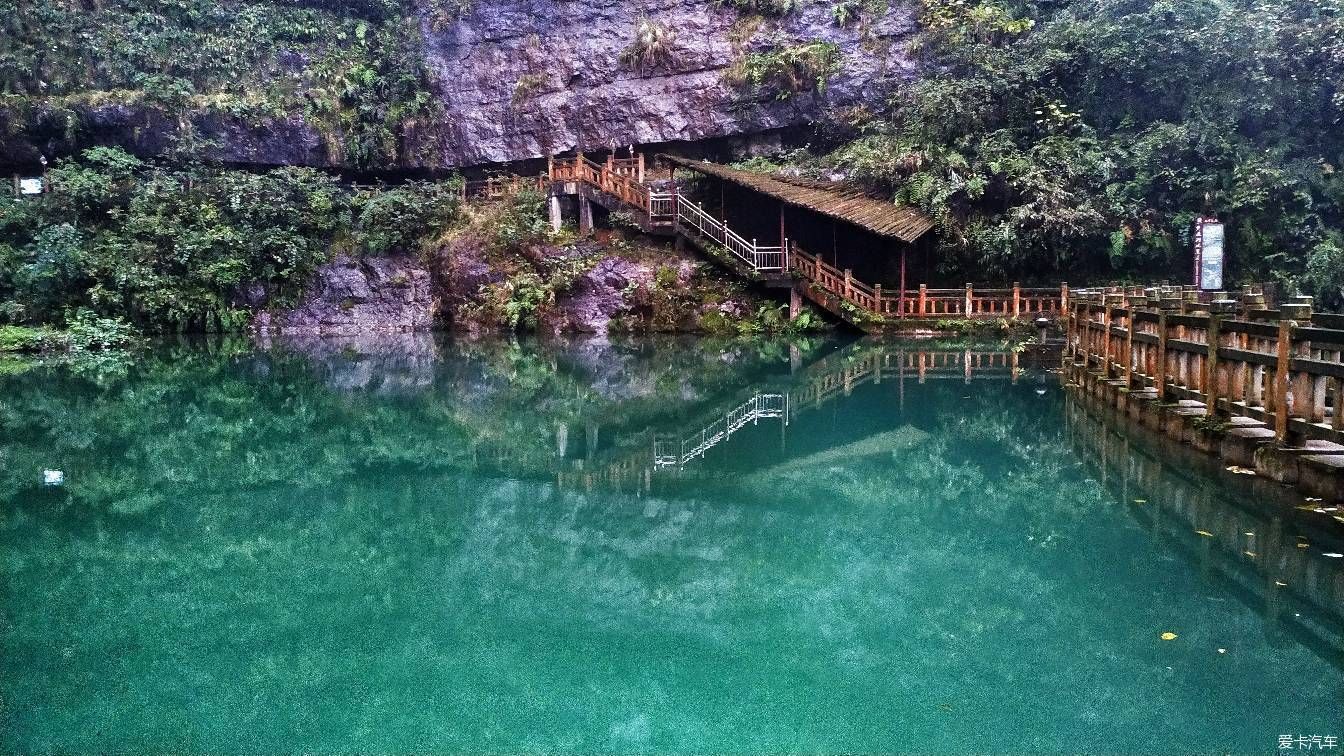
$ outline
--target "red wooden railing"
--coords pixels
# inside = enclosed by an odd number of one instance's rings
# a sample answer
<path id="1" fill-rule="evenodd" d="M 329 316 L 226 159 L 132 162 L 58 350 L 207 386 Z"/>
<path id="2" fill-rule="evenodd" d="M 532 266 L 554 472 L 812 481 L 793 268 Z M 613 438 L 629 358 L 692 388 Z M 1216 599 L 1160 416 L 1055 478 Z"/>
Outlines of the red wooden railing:
<path id="1" fill-rule="evenodd" d="M 794 244 L 790 252 L 794 271 L 818 288 L 861 310 L 885 318 L 965 318 L 978 319 L 1059 316 L 1066 310 L 1069 294 L 1067 283 L 1059 288 L 1024 288 L 1018 285 L 1004 289 L 976 289 L 969 284 L 963 289 L 931 289 L 922 284 L 917 290 L 898 291 L 886 290 L 879 284 L 869 285 L 854 278 L 851 270 L 841 270 L 808 253 Z"/>

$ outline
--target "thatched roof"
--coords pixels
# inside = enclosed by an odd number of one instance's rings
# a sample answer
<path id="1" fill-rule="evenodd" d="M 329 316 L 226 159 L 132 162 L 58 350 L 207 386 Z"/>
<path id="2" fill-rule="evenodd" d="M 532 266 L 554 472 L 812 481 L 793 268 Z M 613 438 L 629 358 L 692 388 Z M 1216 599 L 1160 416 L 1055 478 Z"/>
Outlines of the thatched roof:
<path id="1" fill-rule="evenodd" d="M 916 240 L 933 228 L 934 221 L 919 210 L 869 196 L 861 190 L 849 184 L 772 176 L 736 169 L 705 161 L 690 160 L 661 154 L 661 159 L 678 166 L 735 183 L 793 205 L 853 224 L 880 236 L 895 238 L 908 243 Z"/>

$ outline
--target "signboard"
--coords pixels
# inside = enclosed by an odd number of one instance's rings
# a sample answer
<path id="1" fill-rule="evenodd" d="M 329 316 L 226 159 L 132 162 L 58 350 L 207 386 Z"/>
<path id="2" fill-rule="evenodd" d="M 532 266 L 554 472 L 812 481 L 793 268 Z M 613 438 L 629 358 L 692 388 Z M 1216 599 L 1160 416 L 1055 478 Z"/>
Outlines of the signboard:
<path id="1" fill-rule="evenodd" d="M 20 180 L 20 193 L 23 195 L 37 195 L 43 192 L 43 178 L 24 178 Z"/>
<path id="2" fill-rule="evenodd" d="M 1200 290 L 1219 290 L 1223 289 L 1224 265 L 1224 249 L 1225 229 L 1223 224 L 1214 218 L 1201 218 L 1196 221 L 1195 236 L 1195 283 Z"/>

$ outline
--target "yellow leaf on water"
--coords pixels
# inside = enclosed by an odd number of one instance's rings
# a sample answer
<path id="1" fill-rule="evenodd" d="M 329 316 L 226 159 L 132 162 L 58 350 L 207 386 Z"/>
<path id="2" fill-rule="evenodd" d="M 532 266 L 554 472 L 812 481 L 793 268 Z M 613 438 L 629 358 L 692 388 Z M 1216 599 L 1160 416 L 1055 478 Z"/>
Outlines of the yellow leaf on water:
<path id="1" fill-rule="evenodd" d="M 1198 530 L 1196 534 L 1206 537 L 1213 537 L 1213 533 L 1203 530 Z"/>
<path id="2" fill-rule="evenodd" d="M 1175 640 L 1179 636 L 1175 633 L 1171 632 L 1165 632 L 1161 634 L 1160 638 L 1165 641 Z"/>
<path id="3" fill-rule="evenodd" d="M 1281 587 L 1286 587 L 1288 584 L 1284 582 L 1279 581 L 1275 580 L 1275 585 Z"/>
<path id="4" fill-rule="evenodd" d="M 1309 544 L 1306 542 L 1301 542 L 1297 543 L 1297 548 L 1301 549 L 1305 549 L 1309 547 Z"/>

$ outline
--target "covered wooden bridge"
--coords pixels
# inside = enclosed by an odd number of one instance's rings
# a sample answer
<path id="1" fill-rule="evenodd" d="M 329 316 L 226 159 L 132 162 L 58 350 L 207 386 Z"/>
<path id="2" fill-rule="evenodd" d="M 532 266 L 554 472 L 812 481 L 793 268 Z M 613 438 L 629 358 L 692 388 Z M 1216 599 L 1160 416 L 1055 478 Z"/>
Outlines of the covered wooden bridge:
<path id="1" fill-rule="evenodd" d="M 594 205 L 629 214 L 648 232 L 669 235 L 692 244 L 746 278 L 791 289 L 795 306 L 805 297 L 852 324 L 869 331 L 919 328 L 920 322 L 954 318 L 1013 318 L 1062 313 L 1067 307 L 1068 287 L 1044 289 L 1004 288 L 999 289 L 935 288 L 932 238 L 933 220 L 919 210 L 870 196 L 851 184 L 761 174 L 705 161 L 660 154 L 651 166 L 643 155 L 599 161 L 580 155 L 550 158 L 544 176 L 510 180 L 519 185 L 549 186 L 553 223 L 560 223 L 560 197 L 578 197 L 580 231 L 592 229 Z M 508 184 L 496 182 L 483 187 L 487 194 L 508 190 Z M 683 182 L 688 173 L 696 180 Z"/>

